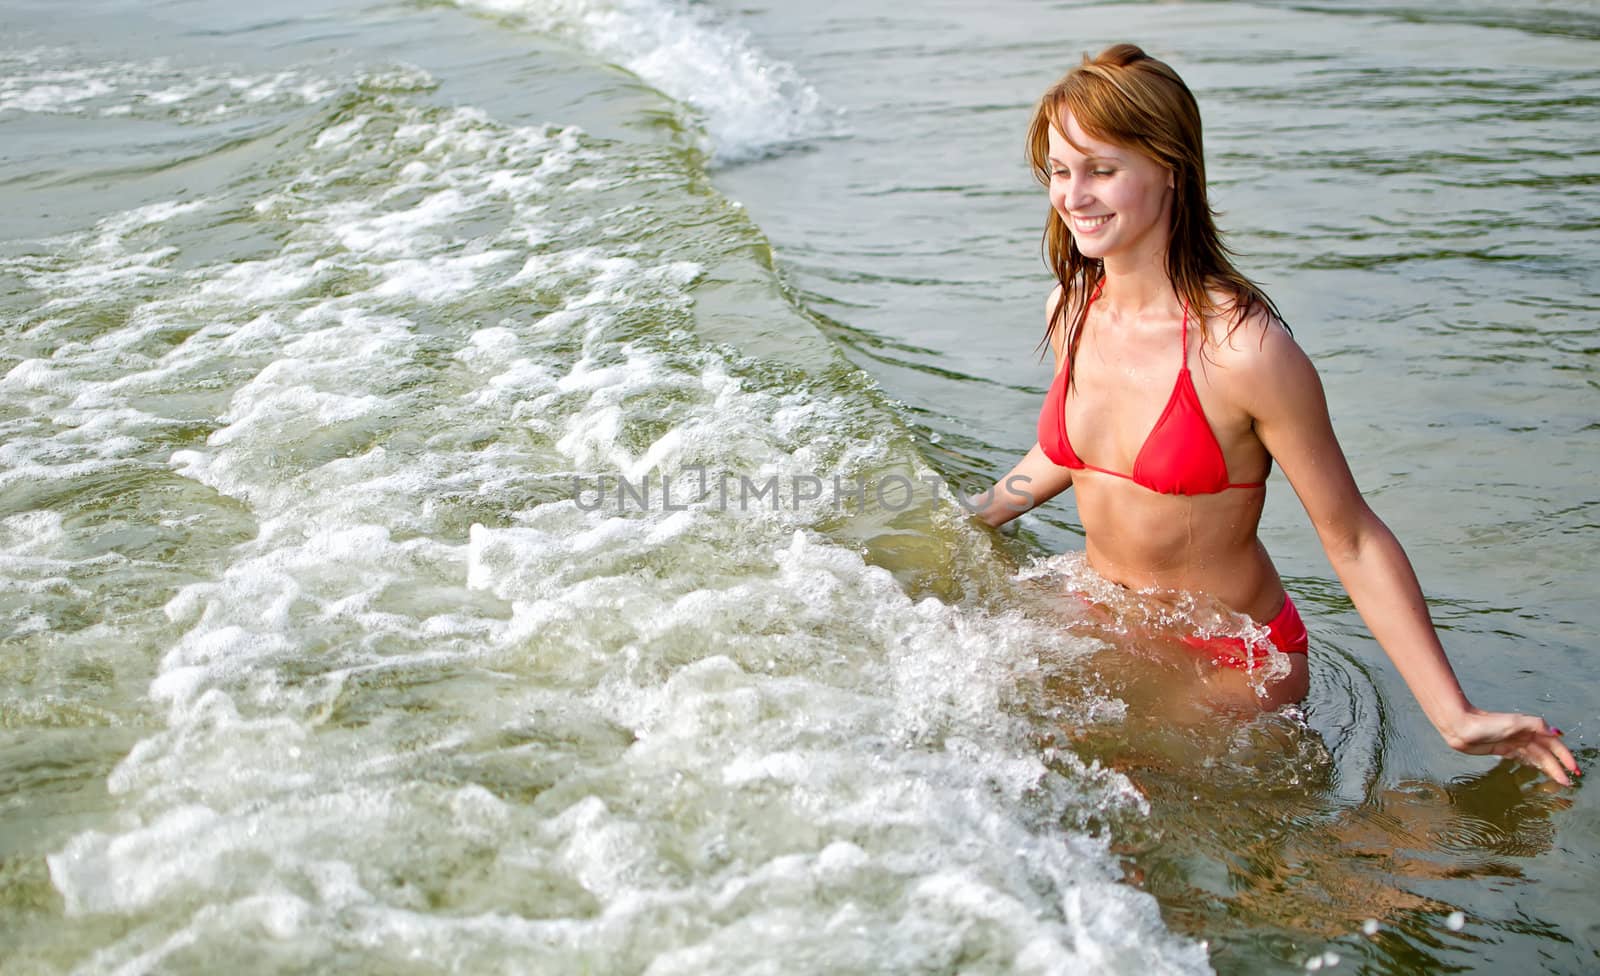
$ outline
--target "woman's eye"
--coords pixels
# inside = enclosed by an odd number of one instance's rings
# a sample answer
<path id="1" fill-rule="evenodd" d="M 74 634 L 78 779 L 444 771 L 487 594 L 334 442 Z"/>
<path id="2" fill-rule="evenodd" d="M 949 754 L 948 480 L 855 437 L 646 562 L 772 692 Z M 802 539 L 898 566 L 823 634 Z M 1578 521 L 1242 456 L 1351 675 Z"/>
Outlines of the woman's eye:
<path id="1" fill-rule="evenodd" d="M 1092 175 L 1101 176 L 1108 176 L 1113 175 L 1114 171 L 1112 170 L 1095 170 Z"/>

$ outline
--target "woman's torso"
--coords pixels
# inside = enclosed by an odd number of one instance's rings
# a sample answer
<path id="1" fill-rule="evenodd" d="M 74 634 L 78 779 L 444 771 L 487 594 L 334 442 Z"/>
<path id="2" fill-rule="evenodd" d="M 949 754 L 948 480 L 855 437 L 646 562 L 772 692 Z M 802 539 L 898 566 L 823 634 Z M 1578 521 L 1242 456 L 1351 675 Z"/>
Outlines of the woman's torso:
<path id="1" fill-rule="evenodd" d="M 1116 322 L 1101 303 L 1092 303 L 1071 369 L 1072 388 L 1064 396 L 1063 418 L 1071 449 L 1087 467 L 1075 470 L 1073 481 L 1089 562 L 1103 576 L 1131 587 L 1171 589 L 1205 593 L 1258 620 L 1269 620 L 1281 606 L 1284 589 L 1256 533 L 1265 495 L 1261 487 L 1236 487 L 1203 494 L 1165 494 L 1111 472 L 1129 473 L 1172 400 L 1183 366 L 1187 364 L 1198 406 L 1227 466 L 1227 481 L 1239 484 L 1263 481 L 1271 462 L 1236 394 L 1227 370 L 1226 321 L 1208 316 L 1203 333 L 1191 311 L 1186 329 L 1183 313 Z"/>

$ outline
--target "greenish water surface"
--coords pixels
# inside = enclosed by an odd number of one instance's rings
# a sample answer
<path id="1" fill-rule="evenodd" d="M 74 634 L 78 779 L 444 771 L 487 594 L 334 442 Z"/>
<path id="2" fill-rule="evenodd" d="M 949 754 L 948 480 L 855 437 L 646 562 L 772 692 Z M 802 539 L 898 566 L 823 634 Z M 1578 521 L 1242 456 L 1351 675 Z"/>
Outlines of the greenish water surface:
<path id="1" fill-rule="evenodd" d="M 1339 589 L 1289 486 L 1274 478 L 1261 531 L 1312 630 L 1312 694 L 1300 710 L 1176 725 L 1150 695 L 1134 642 L 1089 628 L 1058 591 L 1089 584 L 1070 496 L 991 534 L 920 489 L 993 480 L 1028 447 L 1049 367 L 1034 356 L 1047 282 L 1036 253 L 1046 203 L 1021 161 L 1031 99 L 1085 51 L 1132 39 L 1180 69 L 1200 97 L 1221 223 L 1318 365 L 1356 479 L 1408 548 L 1466 690 L 1478 705 L 1541 712 L 1593 766 L 1596 494 L 1600 124 L 1593 10 L 1570 2 L 1402 8 L 1360 4 L 685 4 L 661 0 L 281 4 L 270 10 L 207 2 L 13 4 L 0 19 L 0 878 L 0 970 L 15 972 L 1185 972 L 1590 972 L 1599 962 L 1600 817 L 1587 791 L 1445 749 Z M 773 502 L 585 507 L 581 486 L 699 469 L 779 481 Z M 915 505 L 799 497 L 803 478 L 917 485 Z"/>

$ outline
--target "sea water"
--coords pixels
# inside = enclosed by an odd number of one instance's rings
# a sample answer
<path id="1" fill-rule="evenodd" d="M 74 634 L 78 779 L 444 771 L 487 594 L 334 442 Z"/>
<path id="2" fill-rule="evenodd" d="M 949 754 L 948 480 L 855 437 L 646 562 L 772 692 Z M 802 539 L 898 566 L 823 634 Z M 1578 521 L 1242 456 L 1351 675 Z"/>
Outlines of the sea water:
<path id="1" fill-rule="evenodd" d="M 1176 725 L 1117 682 L 1117 656 L 1139 648 L 1082 622 L 1053 596 L 1064 580 L 1092 589 L 1069 499 L 1025 517 L 1014 537 L 982 531 L 953 499 L 1025 451 L 1047 368 L 1032 357 L 1046 282 L 1034 256 L 1044 202 L 1019 161 L 1030 99 L 1085 49 L 1132 38 L 1180 67 L 1200 95 L 1226 220 L 1323 370 L 1358 478 L 1412 548 L 1470 694 L 1486 706 L 1550 710 L 1581 748 L 1597 687 L 1580 666 L 1592 629 L 1594 319 L 1596 22 L 1582 5 L 1476 5 L 1437 15 L 1245 5 L 723 5 L 660 0 L 533 0 L 248 6 L 208 3 L 13 5 L 0 52 L 0 425 L 0 969 L 21 972 L 1073 972 L 1295 971 L 1326 952 L 1409 972 L 1459 965 L 1579 971 L 1596 949 L 1592 920 L 1559 896 L 1592 885 L 1600 842 L 1593 806 L 1534 789 L 1526 773 L 1444 751 L 1343 600 L 1280 477 L 1263 528 L 1314 631 L 1314 694 L 1302 710 Z"/>

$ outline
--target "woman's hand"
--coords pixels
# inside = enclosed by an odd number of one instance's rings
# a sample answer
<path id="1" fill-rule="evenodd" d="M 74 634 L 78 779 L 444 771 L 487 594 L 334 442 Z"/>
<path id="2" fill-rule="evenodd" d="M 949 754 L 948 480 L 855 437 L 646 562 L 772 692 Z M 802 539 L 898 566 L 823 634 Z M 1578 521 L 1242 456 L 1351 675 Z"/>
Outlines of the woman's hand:
<path id="1" fill-rule="evenodd" d="M 1279 322 L 1263 314 L 1236 346 L 1226 344 L 1223 363 L 1234 377 L 1240 407 L 1250 416 L 1254 430 L 1295 490 L 1319 535 L 1330 562 L 1363 619 L 1431 721 L 1452 747 L 1464 753 L 1515 758 L 1535 767 L 1562 785 L 1572 785 L 1568 773 L 1580 774 L 1571 752 L 1559 740 L 1559 734 L 1540 718 L 1522 714 L 1482 712 L 1469 704 L 1441 645 L 1413 568 L 1395 536 L 1362 498 L 1331 425 L 1321 383 L 1310 361 Z"/>
<path id="2" fill-rule="evenodd" d="M 1485 712 L 1472 707 L 1454 724 L 1454 728 L 1445 736 L 1448 743 L 1458 751 L 1478 755 L 1495 755 L 1517 759 L 1541 770 L 1552 779 L 1563 785 L 1572 785 L 1567 773 L 1582 775 L 1571 752 L 1560 740 L 1561 731 L 1550 727 L 1543 719 L 1528 715 L 1512 713 Z"/>

